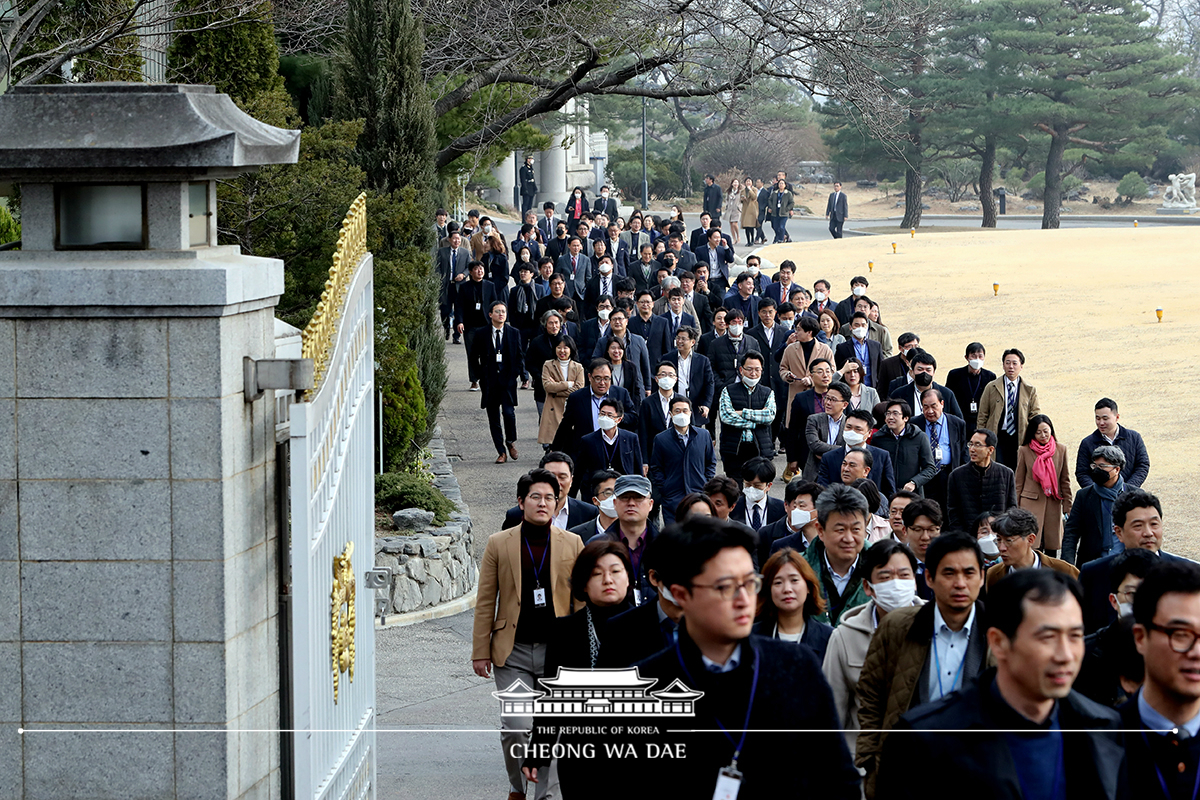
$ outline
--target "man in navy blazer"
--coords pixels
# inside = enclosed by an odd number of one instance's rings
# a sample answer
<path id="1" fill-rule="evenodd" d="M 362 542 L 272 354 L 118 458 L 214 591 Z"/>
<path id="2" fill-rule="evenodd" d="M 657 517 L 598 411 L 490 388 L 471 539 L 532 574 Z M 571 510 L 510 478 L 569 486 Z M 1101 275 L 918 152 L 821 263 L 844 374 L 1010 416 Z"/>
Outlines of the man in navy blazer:
<path id="1" fill-rule="evenodd" d="M 543 455 L 539 462 L 538 466 L 551 472 L 558 479 L 560 487 L 559 505 L 555 509 L 554 518 L 560 518 L 565 509 L 566 518 L 561 525 L 552 521 L 552 524 L 565 530 L 595 519 L 600 511 L 592 504 L 571 498 L 569 494 L 577 489 L 574 485 L 575 471 L 574 461 L 568 453 L 552 450 Z M 521 525 L 524 516 L 519 506 L 513 506 L 506 513 L 502 531 Z"/>
<path id="2" fill-rule="evenodd" d="M 689 243 L 688 241 L 689 248 L 693 251 L 706 244 L 711 226 L 711 215 L 705 211 L 700 217 L 700 226 L 690 232 Z"/>
<path id="3" fill-rule="evenodd" d="M 606 359 L 594 358 L 588 365 L 589 385 L 573 392 L 568 396 L 561 422 L 555 436 L 552 448 L 575 456 L 578 452 L 578 445 L 583 436 L 598 430 L 599 404 L 604 398 L 609 397 L 619 400 L 626 410 L 621 426 L 627 430 L 637 431 L 638 420 L 632 398 L 627 390 L 621 387 L 614 387 L 611 383 L 611 365 Z"/>
<path id="4" fill-rule="evenodd" d="M 599 470 L 611 469 L 623 475 L 644 475 L 642 451 L 637 433 L 615 427 L 607 431 L 603 429 L 603 418 L 610 419 L 612 425 L 619 425 L 626 412 L 622 402 L 609 396 L 600 402 L 602 428 L 581 438 L 578 446 L 577 467 L 581 477 L 580 490 L 584 497 L 594 497 L 594 488 L 590 477 Z"/>
<path id="5" fill-rule="evenodd" d="M 504 463 L 510 458 L 517 460 L 515 407 L 518 403 L 517 380 L 524 374 L 523 351 L 519 330 L 507 325 L 507 304 L 496 299 L 487 309 L 491 325 L 476 330 L 468 356 L 479 381 L 481 393 L 481 408 L 486 410 L 491 433 L 498 455 L 496 463 Z"/>
<path id="6" fill-rule="evenodd" d="M 869 445 L 858 445 L 872 454 L 873 460 L 868 477 L 874 482 L 884 498 L 890 497 L 896 490 L 893 465 L 889 454 L 885 450 Z M 846 446 L 829 452 L 822 457 L 818 469 L 816 481 L 821 487 L 842 482 L 841 473 L 842 464 L 850 447 Z M 847 417 L 847 428 L 852 424 L 852 417 Z"/>
<path id="7" fill-rule="evenodd" d="M 709 277 L 708 282 L 710 287 L 724 293 L 731 285 L 729 265 L 734 264 L 734 256 L 731 250 L 721 244 L 720 231 L 715 229 L 708 233 L 707 243 L 694 250 L 696 263 L 703 264 L 709 267 Z"/>
<path id="8" fill-rule="evenodd" d="M 909 374 L 894 379 L 887 388 L 887 395 L 881 395 L 883 399 L 898 399 L 909 403 L 911 409 L 921 409 L 921 396 L 925 389 L 933 388 L 941 391 L 946 412 L 961 419 L 965 419 L 955 394 L 942 385 L 933 380 L 937 366 L 933 355 L 923 350 L 910 355 Z"/>
<path id="9" fill-rule="evenodd" d="M 923 488 L 925 497 L 938 501 L 944 508 L 946 504 L 946 492 L 948 477 L 953 470 L 969 461 L 967 444 L 971 433 L 963 419 L 946 411 L 943 398 L 954 394 L 938 389 L 931 388 L 922 393 L 920 411 L 909 420 L 912 424 L 931 438 L 931 447 L 938 472 Z M 939 458 L 938 446 L 944 439 L 944 446 Z M 937 442 L 932 438 L 936 426 Z"/>
<path id="10" fill-rule="evenodd" d="M 582 301 L 585 295 L 587 282 L 592 275 L 593 269 L 590 258 L 583 252 L 583 240 L 576 235 L 569 240 L 568 251 L 559 258 L 555 267 L 555 271 L 566 276 L 569 290 L 576 298 Z"/>
<path id="11" fill-rule="evenodd" d="M 763 292 L 763 297 L 769 297 L 774 300 L 777 306 L 789 301 L 789 294 L 795 288 L 801 288 L 793 282 L 795 266 L 791 260 L 785 260 L 779 264 L 777 273 L 779 280 L 771 282 Z"/>
<path id="12" fill-rule="evenodd" d="M 1166 560 L 1187 560 L 1161 550 L 1163 536 L 1161 503 L 1156 496 L 1139 488 L 1127 490 L 1116 498 L 1112 510 L 1114 533 L 1127 550 L 1145 549 Z M 1109 575 L 1118 552 L 1089 562 L 1081 566 L 1079 578 L 1085 593 L 1084 616 L 1085 632 L 1092 633 L 1110 624 L 1115 618 L 1115 612 L 1108 600 L 1111 589 Z"/>
<path id="13" fill-rule="evenodd" d="M 679 375 L 681 360 L 687 364 L 686 391 L 681 393 L 686 395 L 692 403 L 693 415 L 693 423 L 700 426 L 706 425 L 713 410 L 713 404 L 717 401 L 716 393 L 715 376 L 710 360 L 696 351 L 698 329 L 692 327 L 682 327 L 675 340 L 676 348 L 665 355 L 663 360 L 674 367 L 677 376 Z"/>
<path id="14" fill-rule="evenodd" d="M 579 338 L 576 342 L 578 352 L 581 359 L 587 360 L 594 351 L 597 343 L 611 332 L 607 317 L 611 314 L 614 307 L 613 298 L 607 295 L 601 295 L 592 310 L 591 316 L 579 326 Z M 598 315 L 603 312 L 606 318 L 601 320 Z"/>
<path id="15" fill-rule="evenodd" d="M 864 339 L 860 342 L 865 346 L 867 354 L 867 367 L 869 374 L 863 382 L 867 385 L 878 388 L 876 384 L 882 359 L 881 347 L 879 343 L 868 339 Z M 835 350 L 835 366 L 840 371 L 845 362 L 853 357 L 857 358 L 855 341 L 849 340 L 837 346 Z M 852 326 L 860 317 L 857 311 L 856 316 L 852 322 Z M 867 322 L 865 315 L 861 315 L 861 320 Z M 866 327 L 866 323 L 862 327 Z"/>
<path id="16" fill-rule="evenodd" d="M 654 443 L 658 435 L 670 428 L 671 402 L 677 393 L 676 387 L 675 368 L 665 361 L 655 366 L 655 376 L 654 391 L 642 401 L 639 411 L 639 436 L 644 461 L 647 465 L 651 464 Z M 656 382 L 661 379 L 671 379 L 671 386 L 665 390 Z"/>
<path id="17" fill-rule="evenodd" d="M 651 369 L 662 360 L 663 355 L 673 348 L 670 325 L 664 318 L 653 314 L 654 297 L 650 290 L 640 290 L 635 293 L 636 311 L 629 317 L 628 324 L 629 331 L 642 337 L 646 343 L 649 364 Z"/>
<path id="18" fill-rule="evenodd" d="M 664 526 L 675 522 L 674 512 L 680 501 L 689 493 L 702 491 L 704 486 L 716 473 L 716 457 L 711 435 L 704 428 L 692 426 L 692 405 L 689 399 L 681 395 L 675 395 L 670 402 L 671 426 L 656 436 L 649 468 L 649 476 L 663 513 Z"/>

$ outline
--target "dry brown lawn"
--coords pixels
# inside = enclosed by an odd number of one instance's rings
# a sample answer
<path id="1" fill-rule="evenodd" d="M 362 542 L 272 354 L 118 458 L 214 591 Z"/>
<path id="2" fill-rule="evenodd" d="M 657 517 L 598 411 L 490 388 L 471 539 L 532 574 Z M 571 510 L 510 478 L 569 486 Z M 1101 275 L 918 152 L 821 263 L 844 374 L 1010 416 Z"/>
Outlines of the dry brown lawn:
<path id="1" fill-rule="evenodd" d="M 789 257 L 798 264 L 797 280 L 809 286 L 820 277 L 831 281 L 836 301 L 848 296 L 850 278 L 861 273 L 870 277 L 869 296 L 881 304 L 882 318 L 895 338 L 907 330 L 920 334 L 923 346 L 938 358 L 938 382 L 951 369 L 963 365 L 965 344 L 978 340 L 987 347 L 987 367 L 999 375 L 1002 350 L 1016 346 L 1027 356 L 1022 377 L 1037 389 L 1042 411 L 1050 416 L 1073 464 L 1079 441 L 1094 429 L 1093 403 L 1104 395 L 1118 401 L 1122 423 L 1144 436 L 1152 464 L 1145 488 L 1159 496 L 1164 506 L 1165 549 L 1194 558 L 1200 557 L 1200 411 L 1196 403 L 1200 387 L 1200 226 L 1118 229 L 998 231 L 897 236 L 898 254 L 892 254 L 891 237 L 875 236 L 769 246 L 762 250 L 763 257 L 775 263 Z M 1160 324 L 1154 311 L 1159 305 L 1165 310 Z"/>

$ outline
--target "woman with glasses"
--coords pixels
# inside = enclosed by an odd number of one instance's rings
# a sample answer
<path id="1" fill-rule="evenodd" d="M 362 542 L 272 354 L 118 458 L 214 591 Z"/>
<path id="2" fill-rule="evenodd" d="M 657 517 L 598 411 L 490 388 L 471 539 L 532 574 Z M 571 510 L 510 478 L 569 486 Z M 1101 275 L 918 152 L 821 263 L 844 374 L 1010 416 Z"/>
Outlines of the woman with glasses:
<path id="1" fill-rule="evenodd" d="M 1039 531 L 1035 546 L 1039 551 L 1056 558 L 1062 545 L 1063 521 L 1070 512 L 1072 501 L 1071 475 L 1066 450 L 1057 442 L 1052 421 L 1044 413 L 1033 417 L 1027 426 L 1023 444 L 1018 451 L 1018 460 L 1015 476 L 1018 506 L 1030 511 L 1039 520 Z"/>
<path id="2" fill-rule="evenodd" d="M 759 592 L 757 619 L 752 633 L 806 645 L 823 660 L 833 627 L 816 619 L 825 612 L 825 603 L 817 583 L 817 578 L 812 568 L 798 551 L 786 547 L 771 555 L 762 569 L 763 584 Z"/>

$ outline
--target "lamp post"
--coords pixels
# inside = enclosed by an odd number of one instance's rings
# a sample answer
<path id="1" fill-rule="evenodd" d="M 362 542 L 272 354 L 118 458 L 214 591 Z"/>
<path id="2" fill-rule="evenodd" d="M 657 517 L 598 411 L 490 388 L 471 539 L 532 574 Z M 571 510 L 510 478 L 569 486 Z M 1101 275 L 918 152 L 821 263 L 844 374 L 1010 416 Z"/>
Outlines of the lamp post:
<path id="1" fill-rule="evenodd" d="M 643 169 L 642 184 L 642 210 L 648 210 L 648 182 L 647 159 L 647 138 L 646 133 L 647 127 L 646 122 L 647 118 L 646 103 L 646 96 L 642 97 L 642 165 Z"/>

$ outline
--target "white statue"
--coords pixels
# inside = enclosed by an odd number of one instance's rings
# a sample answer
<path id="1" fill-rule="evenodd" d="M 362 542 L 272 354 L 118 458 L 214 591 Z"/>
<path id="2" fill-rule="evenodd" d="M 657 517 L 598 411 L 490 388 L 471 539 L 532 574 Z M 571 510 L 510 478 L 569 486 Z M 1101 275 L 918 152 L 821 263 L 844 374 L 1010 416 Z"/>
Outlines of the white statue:
<path id="1" fill-rule="evenodd" d="M 1161 205 L 1165 208 L 1196 208 L 1196 172 L 1186 174 L 1172 174 L 1167 177 L 1172 184 L 1164 193 Z"/>

